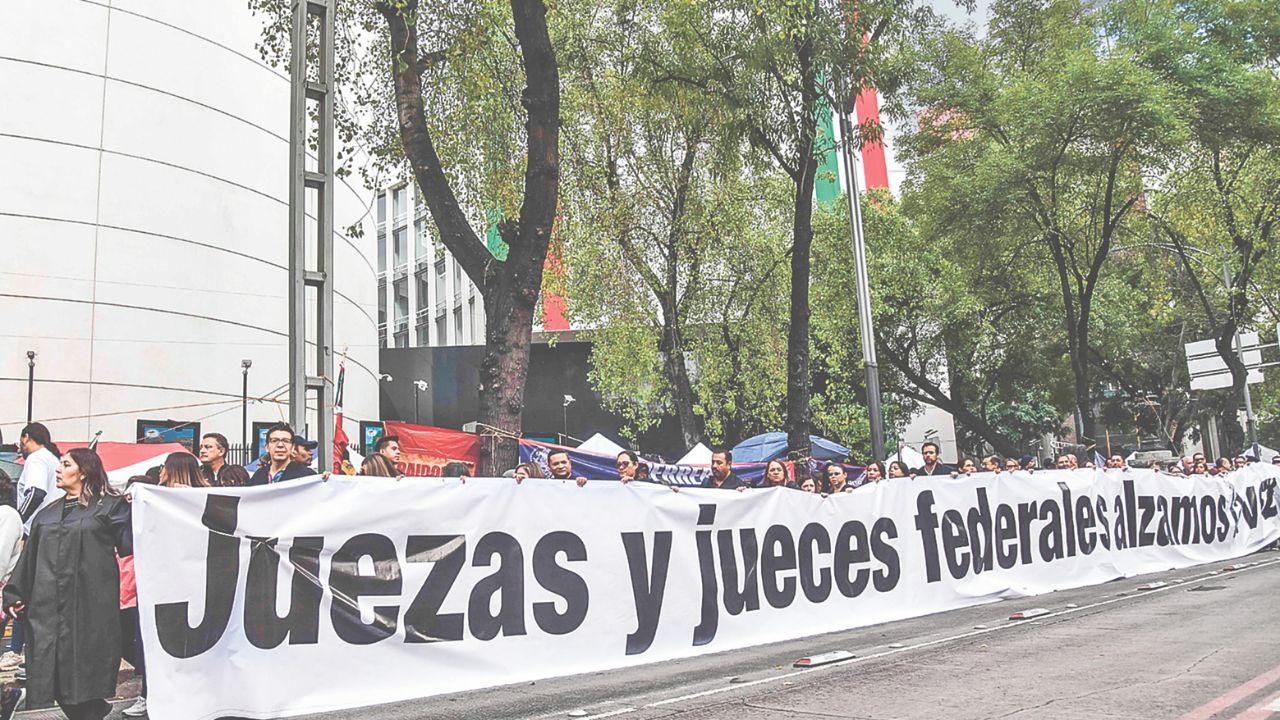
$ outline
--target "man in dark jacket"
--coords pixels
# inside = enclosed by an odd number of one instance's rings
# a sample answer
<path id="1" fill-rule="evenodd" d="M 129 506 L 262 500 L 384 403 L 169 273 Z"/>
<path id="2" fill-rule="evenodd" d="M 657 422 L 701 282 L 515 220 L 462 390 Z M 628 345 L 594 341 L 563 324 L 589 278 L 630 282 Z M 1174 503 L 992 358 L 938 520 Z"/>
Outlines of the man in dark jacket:
<path id="1" fill-rule="evenodd" d="M 249 478 L 248 473 L 240 466 L 226 462 L 226 456 L 229 449 L 227 438 L 219 433 L 208 433 L 202 437 L 199 449 L 199 458 L 201 462 L 201 474 L 210 485 L 216 487 L 230 487 L 245 485 Z"/>
<path id="2" fill-rule="evenodd" d="M 935 443 L 931 441 L 923 443 L 921 453 L 924 459 L 924 465 L 912 471 L 915 476 L 949 475 L 952 471 L 951 468 L 941 462 L 939 458 L 939 446 Z"/>
<path id="3" fill-rule="evenodd" d="M 726 449 L 717 449 L 712 452 L 711 465 L 711 476 L 700 485 L 705 488 L 711 488 L 737 490 L 747 486 L 732 470 L 732 452 Z"/>
<path id="4" fill-rule="evenodd" d="M 314 470 L 292 460 L 294 433 L 290 425 L 281 421 L 273 426 L 267 432 L 266 441 L 267 459 L 261 463 L 247 484 L 253 486 L 273 484 L 316 474 Z"/>

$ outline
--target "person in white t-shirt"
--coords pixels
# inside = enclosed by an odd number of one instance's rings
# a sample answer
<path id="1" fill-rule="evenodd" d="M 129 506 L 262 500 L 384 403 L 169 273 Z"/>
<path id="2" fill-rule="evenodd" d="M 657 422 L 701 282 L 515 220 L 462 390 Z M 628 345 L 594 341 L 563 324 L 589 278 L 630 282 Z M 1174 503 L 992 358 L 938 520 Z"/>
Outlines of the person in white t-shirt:
<path id="1" fill-rule="evenodd" d="M 29 533 L 31 519 L 38 511 L 60 499 L 64 493 L 56 485 L 55 475 L 61 453 L 52 441 L 47 427 L 40 423 L 31 423 L 23 428 L 18 445 L 26 460 L 17 486 L 18 500 L 18 511 L 24 524 L 24 531 Z"/>

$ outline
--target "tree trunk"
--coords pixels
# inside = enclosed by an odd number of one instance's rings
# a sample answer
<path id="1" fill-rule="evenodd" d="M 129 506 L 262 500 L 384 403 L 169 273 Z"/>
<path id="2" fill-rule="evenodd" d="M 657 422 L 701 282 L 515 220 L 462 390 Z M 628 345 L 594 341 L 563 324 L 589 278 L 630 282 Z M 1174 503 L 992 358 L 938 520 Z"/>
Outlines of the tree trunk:
<path id="1" fill-rule="evenodd" d="M 522 430 L 525 382 L 529 363 L 534 303 L 528 302 L 522 288 L 512 283 L 496 283 L 495 291 L 486 294 L 484 301 L 486 321 L 484 354 L 480 369 L 479 404 L 479 422 L 485 426 L 481 428 L 481 461 L 478 473 L 485 476 L 496 476 L 518 461 L 518 438 Z M 507 263 L 514 262 L 515 258 L 509 255 Z"/>
<path id="2" fill-rule="evenodd" d="M 664 372 L 671 389 L 671 394 L 685 447 L 690 448 L 702 441 L 702 428 L 700 420 L 693 410 L 694 401 L 693 392 L 685 358 L 683 340 L 675 316 L 674 307 L 663 311 L 664 316 L 660 349 L 664 357 Z"/>
<path id="3" fill-rule="evenodd" d="M 812 219 L 817 162 L 814 152 L 817 129 L 817 79 L 812 66 L 812 43 L 806 39 L 799 45 L 797 54 L 801 71 L 801 127 L 796 150 L 794 184 L 793 246 L 791 257 L 790 300 L 788 339 L 788 373 L 785 424 L 790 452 L 796 457 L 807 457 L 810 453 L 811 383 L 809 362 L 810 306 L 809 292 L 812 236 Z"/>
<path id="4" fill-rule="evenodd" d="M 468 222 L 441 162 L 423 108 L 421 76 L 424 67 L 418 51 L 416 22 L 419 10 L 417 0 L 406 0 L 402 3 L 378 2 L 376 7 L 388 24 L 392 54 L 390 66 L 394 84 L 401 141 L 426 205 L 440 234 L 441 241 L 484 295 L 486 320 L 486 351 L 480 371 L 479 422 L 483 423 L 479 475 L 496 475 L 517 462 L 534 310 L 541 288 L 542 274 L 556 213 L 559 175 L 559 86 L 558 67 L 546 22 L 546 8 L 541 0 L 511 0 L 515 32 L 527 81 L 520 100 L 526 112 L 524 196 L 518 219 L 504 220 L 499 229 L 510 250 L 506 262 L 496 262 Z"/>
<path id="5" fill-rule="evenodd" d="M 810 447 L 811 394 L 809 360 L 810 308 L 809 291 L 811 258 L 813 194 L 816 163 L 808 151 L 808 159 L 802 161 L 801 178 L 796 182 L 793 228 L 793 251 L 791 257 L 791 278 L 788 338 L 788 367 L 786 425 L 789 450 L 800 457 L 808 456 Z"/>

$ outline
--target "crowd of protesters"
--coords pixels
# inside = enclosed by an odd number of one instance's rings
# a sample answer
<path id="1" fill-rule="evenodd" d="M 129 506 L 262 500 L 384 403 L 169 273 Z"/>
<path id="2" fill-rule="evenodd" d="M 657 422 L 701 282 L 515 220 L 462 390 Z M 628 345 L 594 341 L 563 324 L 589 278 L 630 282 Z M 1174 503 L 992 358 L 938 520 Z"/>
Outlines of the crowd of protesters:
<path id="1" fill-rule="evenodd" d="M 25 697 L 29 708 L 57 704 L 70 720 L 102 720 L 110 711 L 122 657 L 141 679 L 141 694 L 124 715 L 137 718 L 146 714 L 146 665 L 140 633 L 132 554 L 131 495 L 114 490 L 96 453 L 87 447 L 61 452 L 42 423 L 31 423 L 22 429 L 18 447 L 25 460 L 17 485 L 0 470 L 0 577 L 3 590 L 0 630 L 12 622 L 10 649 L 0 656 L 0 671 L 18 671 L 22 684 L 0 692 L 0 720 L 9 720 Z M 830 461 L 817 472 L 793 477 L 787 463 L 770 459 L 758 483 L 748 482 L 735 472 L 731 450 L 715 448 L 703 487 L 727 490 L 783 487 L 816 494 L 838 494 L 866 484 L 933 476 L 957 478 L 978 472 L 1034 472 L 1042 468 L 1069 470 L 1095 467 L 1069 452 L 1046 458 L 963 457 L 954 468 L 942 463 L 938 444 L 926 441 L 921 450 L 923 464 L 912 469 L 901 458 L 860 468 Z M 197 456 L 182 451 L 168 455 L 161 465 L 127 481 L 175 488 L 266 486 L 314 475 L 316 443 L 296 434 L 287 423 L 277 423 L 266 431 L 266 450 L 253 474 L 227 461 L 228 439 L 216 432 L 202 436 Z M 400 479 L 401 446 L 396 436 L 383 436 L 362 463 L 358 475 Z M 1243 455 L 1211 462 L 1199 453 L 1154 468 L 1178 475 L 1215 475 L 1243 467 L 1252 460 Z M 617 481 L 654 482 L 649 465 L 629 449 L 616 455 Z M 589 481 L 575 471 L 569 451 L 554 448 L 545 459 L 549 477 L 586 485 Z M 505 474 L 518 482 L 547 476 L 542 465 L 525 461 Z M 471 473 L 466 463 L 454 462 L 443 466 L 441 476 L 466 478 Z M 1125 469 L 1131 465 L 1122 454 L 1098 459 L 1107 469 Z"/>

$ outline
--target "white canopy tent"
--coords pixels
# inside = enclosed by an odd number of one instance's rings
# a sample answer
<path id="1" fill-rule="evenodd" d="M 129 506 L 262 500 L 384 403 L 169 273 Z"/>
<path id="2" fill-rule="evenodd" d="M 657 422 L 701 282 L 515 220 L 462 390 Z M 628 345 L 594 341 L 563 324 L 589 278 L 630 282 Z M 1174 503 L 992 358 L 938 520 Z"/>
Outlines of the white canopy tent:
<path id="1" fill-rule="evenodd" d="M 922 454 L 909 446 L 904 445 L 899 452 L 895 452 L 884 459 L 886 467 L 890 461 L 898 460 L 900 453 L 902 461 L 911 469 L 924 466 L 924 459 Z"/>
<path id="2" fill-rule="evenodd" d="M 684 465 L 710 465 L 712 453 L 710 449 L 704 444 L 699 442 L 682 457 L 675 464 Z"/>
<path id="3" fill-rule="evenodd" d="M 600 433 L 596 433 L 579 445 L 577 449 L 581 451 L 604 455 L 610 455 L 615 456 L 625 449 L 607 437 Z"/>

